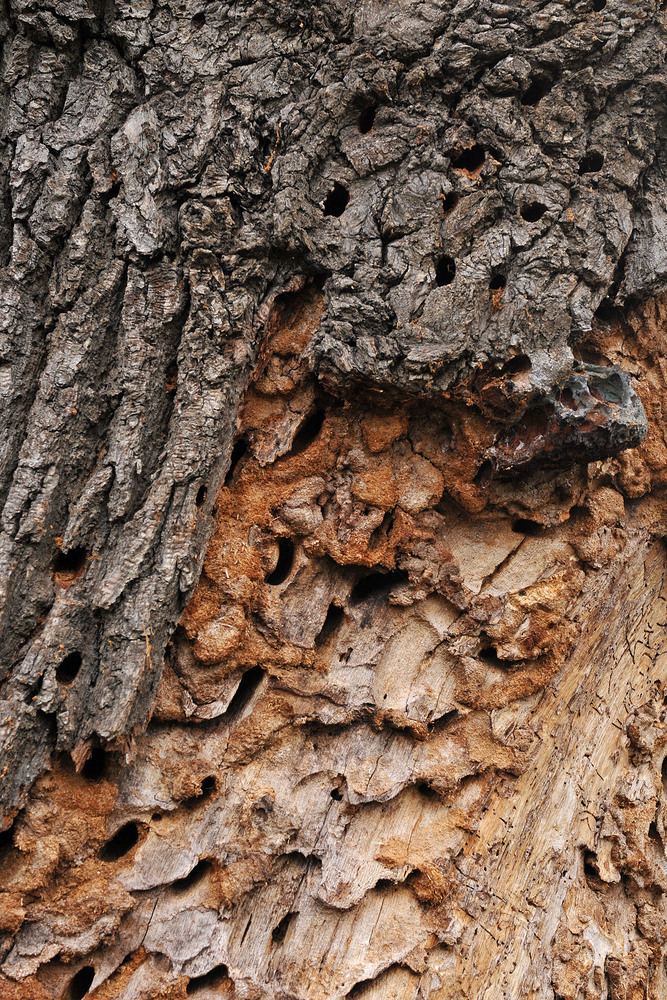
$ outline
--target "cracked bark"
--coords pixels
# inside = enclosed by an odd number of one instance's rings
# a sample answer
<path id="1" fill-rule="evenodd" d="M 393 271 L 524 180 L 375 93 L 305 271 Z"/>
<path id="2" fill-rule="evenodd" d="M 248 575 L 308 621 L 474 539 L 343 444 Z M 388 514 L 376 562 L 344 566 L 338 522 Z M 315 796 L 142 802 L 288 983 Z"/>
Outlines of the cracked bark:
<path id="1" fill-rule="evenodd" d="M 4 398 L 0 461 L 2 844 L 0 979 L 7 998 L 340 998 L 606 1000 L 667 997 L 665 862 L 665 436 L 665 25 L 662 7 L 646 0 L 485 6 L 471 3 L 227 3 L 15 0 L 3 6 L 0 377 Z"/>

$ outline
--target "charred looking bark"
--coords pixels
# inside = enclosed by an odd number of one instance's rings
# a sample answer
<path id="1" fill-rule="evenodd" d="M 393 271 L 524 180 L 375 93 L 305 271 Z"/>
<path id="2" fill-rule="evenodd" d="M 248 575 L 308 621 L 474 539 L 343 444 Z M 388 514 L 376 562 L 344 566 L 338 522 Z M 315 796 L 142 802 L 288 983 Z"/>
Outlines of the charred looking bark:
<path id="1" fill-rule="evenodd" d="M 650 363 L 621 348 L 630 331 L 622 311 L 662 292 L 667 276 L 665 157 L 665 14 L 655 2 L 487 5 L 466 3 L 274 3 L 38 2 L 16 0 L 3 6 L 1 205 L 2 299 L 0 353 L 3 425 L 0 447 L 0 544 L 3 807 L 7 824 L 56 749 L 71 752 L 80 766 L 96 745 L 131 746 L 154 705 L 168 642 L 196 585 L 214 525 L 214 506 L 225 477 L 232 481 L 239 407 L 250 382 L 273 375 L 271 337 L 305 307 L 309 335 L 285 380 L 315 379 L 297 429 L 307 450 L 333 401 L 395 407 L 417 423 L 428 413 L 447 459 L 434 480 L 467 512 L 500 511 L 547 528 L 568 516 L 552 507 L 530 512 L 561 475 L 572 504 L 586 465 L 642 443 L 647 421 L 628 372 L 595 366 L 631 357 L 633 376 Z M 391 548 L 393 564 L 417 594 L 427 520 L 414 553 Z M 314 644 L 334 634 L 348 595 L 335 593 Z M 450 580 L 436 584 L 456 607 L 465 605 L 449 553 Z M 255 426 L 252 458 L 261 464 L 277 453 Z M 591 329 L 605 324 L 616 334 L 591 358 Z M 373 542 L 384 545 L 393 530 L 380 516 Z M 626 462 L 617 472 L 633 497 L 633 477 Z"/>

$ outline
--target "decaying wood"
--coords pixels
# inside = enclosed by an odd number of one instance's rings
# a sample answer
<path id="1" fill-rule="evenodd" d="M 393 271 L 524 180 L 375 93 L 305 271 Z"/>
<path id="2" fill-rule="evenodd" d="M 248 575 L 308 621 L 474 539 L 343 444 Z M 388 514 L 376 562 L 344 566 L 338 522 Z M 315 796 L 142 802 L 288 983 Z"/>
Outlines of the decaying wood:
<path id="1" fill-rule="evenodd" d="M 649 0 L 507 5 L 464 3 L 183 3 L 14 0 L 4 11 L 1 374 L 6 418 L 0 451 L 3 824 L 0 890 L 0 989 L 7 998 L 315 1000 L 510 1000 L 664 1000 L 667 994 L 666 650 L 665 364 L 664 12 Z"/>

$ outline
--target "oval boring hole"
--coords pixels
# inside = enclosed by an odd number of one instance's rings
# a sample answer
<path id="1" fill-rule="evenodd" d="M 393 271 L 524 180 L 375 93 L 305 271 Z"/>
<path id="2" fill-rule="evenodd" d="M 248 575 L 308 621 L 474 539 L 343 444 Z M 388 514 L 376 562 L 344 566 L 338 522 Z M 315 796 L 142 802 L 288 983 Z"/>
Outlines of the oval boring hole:
<path id="1" fill-rule="evenodd" d="M 483 488 L 487 486 L 491 481 L 493 477 L 493 465 L 490 460 L 484 460 L 479 467 L 476 473 L 475 473 L 473 481 L 476 486 Z"/>
<path id="2" fill-rule="evenodd" d="M 361 112 L 358 121 L 359 132 L 363 134 L 369 133 L 373 128 L 377 110 L 377 105 L 370 105 Z"/>
<path id="3" fill-rule="evenodd" d="M 525 106 L 536 106 L 540 100 L 549 93 L 552 88 L 553 84 L 551 80 L 544 76 L 535 76 L 531 81 L 528 87 L 521 98 L 521 104 Z"/>
<path id="4" fill-rule="evenodd" d="M 663 842 L 658 830 L 656 822 L 652 821 L 649 826 L 648 835 L 649 839 L 653 842 L 660 852 L 664 853 Z"/>
<path id="5" fill-rule="evenodd" d="M 523 373 L 531 370 L 532 366 L 529 356 L 521 354 L 510 358 L 502 367 L 500 371 L 500 375 L 510 375 Z"/>
<path id="6" fill-rule="evenodd" d="M 451 284 L 454 279 L 456 272 L 456 265 L 454 259 L 447 255 L 443 255 L 436 261 L 435 278 L 437 286 L 445 286 Z"/>
<path id="7" fill-rule="evenodd" d="M 292 456 L 297 455 L 305 451 L 316 438 L 321 430 L 325 417 L 325 410 L 321 409 L 317 409 L 307 416 L 300 426 L 294 437 L 289 453 Z"/>
<path id="8" fill-rule="evenodd" d="M 288 577 L 292 569 L 294 558 L 294 545 L 290 538 L 280 538 L 278 541 L 278 558 L 275 567 L 265 578 L 266 583 L 272 586 L 276 586 L 282 584 Z"/>
<path id="9" fill-rule="evenodd" d="M 84 764 L 81 770 L 82 776 L 88 780 L 98 780 L 105 774 L 107 763 L 107 755 L 103 749 L 99 747 L 94 747 Z"/>
<path id="10" fill-rule="evenodd" d="M 14 825 L 12 824 L 0 833 L 0 854 L 2 854 L 11 848 L 13 845 Z"/>
<path id="11" fill-rule="evenodd" d="M 324 214 L 336 217 L 340 217 L 345 210 L 349 201 L 350 197 L 348 190 L 339 182 L 335 182 L 333 187 L 327 195 L 324 204 Z"/>
<path id="12" fill-rule="evenodd" d="M 621 309 L 615 305 L 613 301 L 609 296 L 605 296 L 601 301 L 595 312 L 595 318 L 600 320 L 606 323 L 610 323 L 615 320 L 619 321 L 623 319 L 623 313 Z"/>
<path id="13" fill-rule="evenodd" d="M 85 548 L 77 546 L 65 552 L 59 551 L 55 557 L 52 566 L 53 573 L 57 580 L 64 582 L 75 579 L 83 570 L 86 564 L 87 554 Z"/>
<path id="14" fill-rule="evenodd" d="M 183 893 L 196 885 L 213 872 L 213 864 L 208 860 L 201 860 L 187 875 L 172 882 L 170 888 L 176 893 Z"/>
<path id="15" fill-rule="evenodd" d="M 439 717 L 428 723 L 428 727 L 429 733 L 435 733 L 447 728 L 453 721 L 459 718 L 459 712 L 457 709 L 453 709 L 439 716 Z"/>
<path id="16" fill-rule="evenodd" d="M 207 489 L 205 485 L 201 485 L 196 495 L 195 502 L 197 507 L 199 508 L 205 503 L 207 496 Z"/>
<path id="17" fill-rule="evenodd" d="M 489 287 L 491 291 L 501 290 L 506 287 L 506 276 L 501 273 L 497 273 L 492 276 L 489 283 Z"/>
<path id="18" fill-rule="evenodd" d="M 355 585 L 350 595 L 350 604 L 355 605 L 367 600 L 373 600 L 383 599 L 387 597 L 395 585 L 406 582 L 406 576 L 398 570 L 388 572 L 373 572 L 359 580 Z"/>
<path id="19" fill-rule="evenodd" d="M 602 168 L 604 164 L 604 157 L 602 153 L 598 151 L 590 151 L 581 159 L 579 167 L 579 174 L 582 175 L 588 173 L 592 173 L 599 172 Z"/>
<path id="20" fill-rule="evenodd" d="M 273 930 L 271 936 L 273 944 L 281 945 L 285 939 L 288 929 L 294 918 L 297 915 L 296 912 L 288 912 L 280 921 L 277 926 Z"/>
<path id="21" fill-rule="evenodd" d="M 82 665 L 82 656 L 77 650 L 67 655 L 61 662 L 56 669 L 56 678 L 59 683 L 67 685 L 72 683 L 77 676 Z"/>
<path id="22" fill-rule="evenodd" d="M 199 794 L 194 797 L 194 801 L 200 802 L 208 799 L 217 791 L 217 781 L 213 775 L 208 775 L 202 780 Z"/>
<path id="23" fill-rule="evenodd" d="M 201 797 L 206 798 L 210 797 L 217 789 L 217 783 L 215 777 L 211 775 L 204 777 L 201 786 Z"/>
<path id="24" fill-rule="evenodd" d="M 470 148 L 460 151 L 453 156 L 451 164 L 454 169 L 460 169 L 472 172 L 480 168 L 484 162 L 485 158 L 485 152 L 484 147 L 478 144 L 474 144 Z"/>
<path id="25" fill-rule="evenodd" d="M 539 220 L 544 215 L 547 210 L 546 206 L 538 202 L 534 201 L 523 205 L 520 210 L 520 214 L 523 219 L 528 222 L 533 223 Z"/>
<path id="26" fill-rule="evenodd" d="M 199 791 L 193 795 L 181 801 L 181 803 L 184 807 L 190 809 L 199 805 L 210 798 L 217 790 L 217 783 L 214 776 L 209 775 L 202 780 Z"/>
<path id="27" fill-rule="evenodd" d="M 525 518 L 519 518 L 512 522 L 512 530 L 513 532 L 533 537 L 538 537 L 542 535 L 545 529 L 542 524 L 533 520 Z"/>
<path id="28" fill-rule="evenodd" d="M 601 881 L 599 873 L 595 864 L 596 856 L 592 851 L 583 851 L 583 866 L 584 874 L 588 882 L 594 886 L 599 886 Z"/>
<path id="29" fill-rule="evenodd" d="M 239 463 L 248 450 L 248 444 L 246 440 L 241 437 L 234 444 L 230 460 L 230 464 L 225 477 L 224 485 L 228 486 L 232 479 Z"/>
<path id="30" fill-rule="evenodd" d="M 343 608 L 333 603 L 330 603 L 325 620 L 319 633 L 315 639 L 315 647 L 323 646 L 327 641 L 335 632 L 341 623 L 344 617 L 344 612 Z"/>
<path id="31" fill-rule="evenodd" d="M 208 972 L 200 976 L 191 978 L 188 983 L 186 989 L 186 995 L 190 996 L 205 989 L 210 989 L 214 990 L 224 985 L 228 980 L 228 969 L 223 963 Z"/>
<path id="32" fill-rule="evenodd" d="M 93 966 L 83 966 L 75 975 L 69 983 L 68 990 L 66 995 L 69 1000 L 82 1000 L 87 995 L 89 991 L 95 976 L 95 971 Z"/>
<path id="33" fill-rule="evenodd" d="M 448 215 L 456 206 L 459 200 L 459 196 L 454 190 L 445 195 L 441 195 L 442 201 L 443 214 Z"/>
<path id="34" fill-rule="evenodd" d="M 260 665 L 255 665 L 244 673 L 228 707 L 225 714 L 226 719 L 230 719 L 240 714 L 241 712 L 250 701 L 263 679 L 264 673 Z"/>
<path id="35" fill-rule="evenodd" d="M 192 17 L 191 22 L 194 27 L 199 28 L 205 25 L 206 21 L 206 16 L 204 12 L 199 12 Z"/>
<path id="36" fill-rule="evenodd" d="M 478 657 L 488 664 L 499 667 L 507 666 L 499 657 L 494 646 L 487 646 L 479 650 Z"/>
<path id="37" fill-rule="evenodd" d="M 606 6 L 608 0 L 593 0 L 593 11 L 599 12 L 603 10 Z"/>
<path id="38" fill-rule="evenodd" d="M 116 832 L 102 848 L 98 855 L 100 860 L 108 862 L 114 862 L 129 853 L 138 842 L 139 830 L 138 825 L 134 822 L 129 822 L 121 827 Z"/>

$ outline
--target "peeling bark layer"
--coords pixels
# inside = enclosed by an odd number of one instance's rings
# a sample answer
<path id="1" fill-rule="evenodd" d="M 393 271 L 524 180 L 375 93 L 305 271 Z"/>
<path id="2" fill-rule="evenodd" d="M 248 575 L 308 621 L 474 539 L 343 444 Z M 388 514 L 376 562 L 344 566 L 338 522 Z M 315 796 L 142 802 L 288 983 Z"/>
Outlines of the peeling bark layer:
<path id="1" fill-rule="evenodd" d="M 664 12 L 647 0 L 492 6 L 469 3 L 249 4 L 15 2 L 4 9 L 0 380 L 6 399 L 0 457 L 2 844 L 0 979 L 4 996 L 46 998 L 322 998 L 664 1000 L 666 926 L 664 546 L 666 447 L 664 436 Z"/>
<path id="2" fill-rule="evenodd" d="M 396 998 L 520 997 L 616 1000 L 630 996 L 665 997 L 666 829 L 662 800 L 667 741 L 665 615 L 667 554 L 654 529 L 664 518 L 665 439 L 655 421 L 639 450 L 572 470 L 541 470 L 475 483 L 471 473 L 494 429 L 462 406 L 445 414 L 411 397 L 391 405 L 323 393 L 304 360 L 325 308 L 322 293 L 311 286 L 275 305 L 263 356 L 243 400 L 233 463 L 215 500 L 216 523 L 201 578 L 171 643 L 151 722 L 126 758 L 96 746 L 79 772 L 63 756 L 35 786 L 4 847 L 3 990 L 7 996 L 72 997 L 84 980 L 97 997 Z M 666 388 L 661 366 L 653 361 L 667 313 L 667 302 L 604 325 L 580 349 L 588 358 L 644 375 L 637 383 L 651 419 Z"/>

